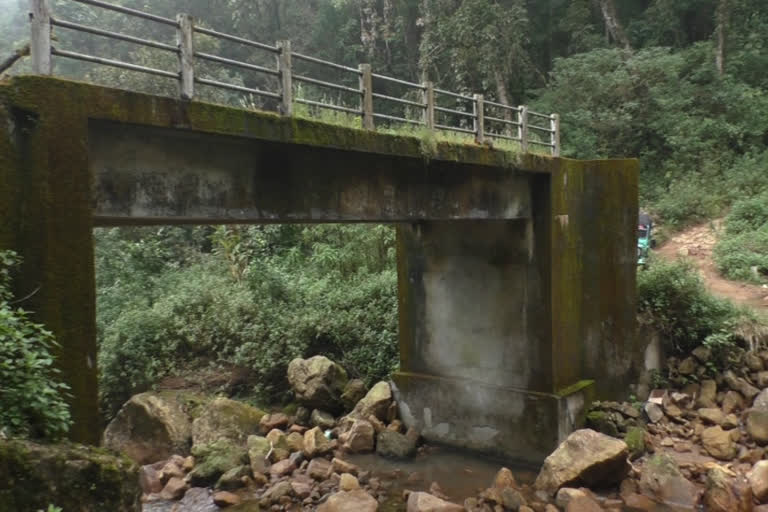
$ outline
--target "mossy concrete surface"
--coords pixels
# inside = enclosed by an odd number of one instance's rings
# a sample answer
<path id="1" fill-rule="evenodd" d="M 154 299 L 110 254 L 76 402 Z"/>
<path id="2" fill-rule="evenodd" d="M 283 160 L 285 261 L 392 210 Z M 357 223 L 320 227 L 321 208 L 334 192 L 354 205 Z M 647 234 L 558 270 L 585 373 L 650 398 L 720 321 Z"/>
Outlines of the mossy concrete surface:
<path id="1" fill-rule="evenodd" d="M 66 443 L 60 444 L 43 445 L 21 440 L 0 440 L 0 511 L 14 512 L 46 510 L 51 503 L 66 511 L 99 512 L 136 512 L 141 511 L 138 466 L 126 458 L 101 449 Z"/>

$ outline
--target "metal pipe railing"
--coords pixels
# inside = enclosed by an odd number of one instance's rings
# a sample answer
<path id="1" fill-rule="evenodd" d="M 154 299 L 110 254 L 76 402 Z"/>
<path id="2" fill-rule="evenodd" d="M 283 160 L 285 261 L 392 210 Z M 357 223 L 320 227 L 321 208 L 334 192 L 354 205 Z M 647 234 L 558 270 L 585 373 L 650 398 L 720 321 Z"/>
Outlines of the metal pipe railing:
<path id="1" fill-rule="evenodd" d="M 531 111 L 525 106 L 512 106 L 484 99 L 481 94 L 469 95 L 437 88 L 430 82 L 416 83 L 372 72 L 370 65 L 361 63 L 358 69 L 292 51 L 289 40 L 270 45 L 196 25 L 191 15 L 179 14 L 175 20 L 99 0 L 70 0 L 172 27 L 176 30 L 176 46 L 161 42 L 56 18 L 51 15 L 49 0 L 30 0 L 31 55 L 33 71 L 38 74 L 52 74 L 52 55 L 144 73 L 176 80 L 179 86 L 179 96 L 187 101 L 195 98 L 195 85 L 212 87 L 279 100 L 280 113 L 291 116 L 294 103 L 342 112 L 360 117 L 364 129 L 375 130 L 375 120 L 424 126 L 431 130 L 445 130 L 474 136 L 477 143 L 483 144 L 489 139 L 500 139 L 518 142 L 522 151 L 527 152 L 530 145 L 548 147 L 553 156 L 560 156 L 560 120 L 558 114 L 547 114 Z M 170 71 L 53 47 L 51 33 L 53 27 L 118 40 L 173 53 L 178 57 L 178 70 Z M 197 76 L 197 60 L 216 63 L 277 77 L 277 91 L 264 90 Z M 202 35 L 265 51 L 277 58 L 277 69 L 195 50 L 195 35 Z M 316 87 L 347 93 L 359 98 L 359 108 L 302 97 L 294 97 L 293 80 Z M 349 73 L 358 77 L 358 87 L 294 73 L 292 59 Z M 403 106 L 417 109 L 419 120 L 374 111 L 374 99 L 390 102 Z M 374 92 L 374 80 L 411 89 L 422 101 L 394 96 L 390 93 Z M 451 98 L 438 105 L 435 96 Z M 442 123 L 437 121 L 438 113 Z"/>

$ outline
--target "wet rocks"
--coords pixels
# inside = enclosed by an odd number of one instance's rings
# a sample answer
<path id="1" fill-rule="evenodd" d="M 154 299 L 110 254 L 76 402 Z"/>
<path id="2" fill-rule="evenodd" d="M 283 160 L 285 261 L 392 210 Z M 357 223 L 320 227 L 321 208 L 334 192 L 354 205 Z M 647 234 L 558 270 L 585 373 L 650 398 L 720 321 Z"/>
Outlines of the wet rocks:
<path id="1" fill-rule="evenodd" d="M 112 421 L 108 425 L 103 436 L 103 443 L 105 447 L 124 453 L 139 464 L 146 464 L 166 459 L 175 453 L 185 454 L 189 452 L 191 437 L 191 421 L 177 401 L 172 398 L 165 398 L 155 393 L 149 392 L 136 395 L 126 402 Z"/>
<path id="2" fill-rule="evenodd" d="M 341 397 L 348 383 L 347 373 L 342 367 L 324 356 L 315 356 L 308 359 L 293 359 L 288 367 L 287 377 L 298 401 L 310 408 L 316 408 L 334 413 L 341 412 L 343 405 Z"/>
<path id="3" fill-rule="evenodd" d="M 388 430 L 384 430 L 377 436 L 376 449 L 377 454 L 385 457 L 402 458 L 407 458 L 416 454 L 416 445 L 411 439 L 400 433 Z"/>
<path id="4" fill-rule="evenodd" d="M 212 443 L 222 438 L 230 439 L 234 444 L 245 445 L 248 436 L 258 432 L 260 422 L 265 413 L 259 409 L 248 405 L 244 403 L 226 398 L 220 397 L 210 402 L 192 424 L 192 436 L 194 445 L 200 445 Z"/>
<path id="5" fill-rule="evenodd" d="M 605 485 L 619 482 L 626 475 L 628 468 L 627 458 L 629 453 L 627 445 L 622 441 L 589 429 L 582 429 L 574 432 L 551 454 L 545 460 L 543 466 L 535 482 L 535 487 L 552 495 L 557 492 L 560 487 L 579 483 L 585 485 Z"/>

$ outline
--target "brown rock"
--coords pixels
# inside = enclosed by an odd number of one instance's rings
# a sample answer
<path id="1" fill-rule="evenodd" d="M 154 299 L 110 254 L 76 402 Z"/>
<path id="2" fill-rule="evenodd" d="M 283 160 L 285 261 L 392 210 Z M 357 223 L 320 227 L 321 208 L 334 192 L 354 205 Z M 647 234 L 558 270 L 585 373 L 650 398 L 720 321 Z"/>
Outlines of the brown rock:
<path id="1" fill-rule="evenodd" d="M 143 493 L 146 494 L 159 493 L 163 488 L 163 484 L 160 476 L 160 472 L 153 467 L 153 465 L 144 465 L 139 470 L 139 482 Z"/>
<path id="2" fill-rule="evenodd" d="M 747 478 L 751 487 L 754 497 L 761 503 L 768 501 L 768 460 L 763 460 L 756 463 L 747 475 Z"/>
<path id="3" fill-rule="evenodd" d="M 755 353 L 750 351 L 745 354 L 745 363 L 749 369 L 753 372 L 759 372 L 764 370 L 764 364 L 762 359 Z"/>
<path id="4" fill-rule="evenodd" d="M 634 493 L 627 496 L 624 500 L 626 510 L 630 512 L 654 512 L 659 510 L 659 503 L 644 495 Z"/>
<path id="5" fill-rule="evenodd" d="M 359 482 L 356 477 L 348 473 L 343 473 L 340 475 L 339 488 L 342 491 L 352 491 L 360 488 Z"/>
<path id="6" fill-rule="evenodd" d="M 288 367 L 287 376 L 293 390 L 298 401 L 308 407 L 326 410 L 332 413 L 339 413 L 342 409 L 342 395 L 348 383 L 348 378 L 345 370 L 340 366 L 324 356 L 315 356 L 305 360 L 298 358 L 291 361 Z"/>
<path id="7" fill-rule="evenodd" d="M 704 430 L 701 437 L 704 448 L 711 456 L 721 460 L 732 460 L 736 455 L 736 448 L 729 432 L 724 430 L 719 426 L 714 426 Z"/>
<path id="8" fill-rule="evenodd" d="M 295 464 L 289 459 L 284 459 L 272 465 L 269 469 L 269 473 L 275 477 L 283 476 L 289 474 L 295 470 L 296 468 Z"/>
<path id="9" fill-rule="evenodd" d="M 359 468 L 355 465 L 344 460 L 339 458 L 332 458 L 331 465 L 334 471 L 340 474 L 345 473 L 349 473 L 353 475 L 358 475 Z"/>
<path id="10" fill-rule="evenodd" d="M 292 432 L 285 437 L 286 444 L 290 452 L 304 452 L 304 435 L 297 432 Z"/>
<path id="11" fill-rule="evenodd" d="M 374 448 L 374 438 L 375 432 L 371 423 L 365 420 L 354 420 L 349 431 L 341 435 L 340 440 L 343 444 L 344 449 L 353 453 L 372 452 Z"/>
<path id="12" fill-rule="evenodd" d="M 463 506 L 448 502 L 424 492 L 413 492 L 408 496 L 407 507 L 407 512 L 464 512 Z"/>
<path id="13" fill-rule="evenodd" d="M 551 454 L 546 458 L 534 485 L 537 489 L 547 491 L 551 496 L 561 487 L 580 483 L 587 486 L 600 485 L 607 485 L 620 482 L 624 477 L 628 470 L 627 458 L 629 453 L 628 447 L 624 442 L 589 429 L 582 429 L 574 432 Z"/>
<path id="14" fill-rule="evenodd" d="M 282 498 L 286 496 L 289 496 L 294 492 L 290 482 L 286 481 L 280 481 L 273 485 L 263 493 L 260 500 L 260 504 L 265 505 L 276 503 Z"/>
<path id="15" fill-rule="evenodd" d="M 586 495 L 576 498 L 569 503 L 565 509 L 565 512 L 603 512 L 603 508 L 592 498 Z"/>
<path id="16" fill-rule="evenodd" d="M 213 500 L 216 505 L 223 508 L 240 504 L 241 500 L 239 496 L 230 492 L 224 491 L 220 491 L 213 494 Z"/>
<path id="17" fill-rule="evenodd" d="M 290 418 L 286 415 L 282 413 L 277 413 L 273 414 L 267 414 L 262 417 L 259 424 L 262 434 L 266 434 L 274 429 L 286 429 L 290 423 Z"/>
<path id="18" fill-rule="evenodd" d="M 323 480 L 327 478 L 330 472 L 331 468 L 331 462 L 325 459 L 321 458 L 315 458 L 310 461 L 307 467 L 307 475 L 316 480 Z"/>
<path id="19" fill-rule="evenodd" d="M 768 444 L 768 410 L 765 410 L 753 408 L 747 412 L 746 423 L 746 429 L 750 437 L 757 443 L 761 445 Z"/>
<path id="20" fill-rule="evenodd" d="M 667 502 L 674 503 L 682 507 L 693 509 L 698 501 L 698 489 L 682 473 L 674 459 L 667 454 L 659 453 L 650 458 L 642 468 L 639 487 L 641 492 L 659 502 Z"/>
<path id="21" fill-rule="evenodd" d="M 725 416 L 723 412 L 718 408 L 700 408 L 698 411 L 699 417 L 706 423 L 717 425 L 721 425 L 722 422 Z"/>
<path id="22" fill-rule="evenodd" d="M 364 490 L 356 490 L 352 491 L 344 491 L 334 494 L 324 503 L 317 509 L 317 512 L 376 512 L 378 508 L 378 502 Z"/>
<path id="23" fill-rule="evenodd" d="M 752 493 L 748 485 L 738 485 L 736 474 L 720 466 L 714 466 L 707 473 L 706 491 L 703 498 L 706 510 L 710 512 L 752 512 Z"/>
<path id="24" fill-rule="evenodd" d="M 178 500 L 182 498 L 188 488 L 188 484 L 181 478 L 174 477 L 168 481 L 160 494 L 163 499 L 170 500 Z"/>
<path id="25" fill-rule="evenodd" d="M 390 386 L 387 382 L 381 381 L 374 385 L 368 392 L 355 406 L 349 417 L 359 419 L 367 419 L 369 415 L 373 415 L 382 421 L 386 421 L 389 407 L 392 403 L 392 395 Z"/>
<path id="26" fill-rule="evenodd" d="M 493 486 L 500 489 L 511 487 L 512 488 L 517 487 L 517 483 L 513 474 L 508 468 L 504 467 L 497 472 L 493 482 Z"/>
<path id="27" fill-rule="evenodd" d="M 725 415 L 729 414 L 735 411 L 740 411 L 744 409 L 745 404 L 744 399 L 740 393 L 731 390 L 726 393 L 723 399 L 722 408 Z"/>
<path id="28" fill-rule="evenodd" d="M 312 458 L 329 452 L 332 448 L 330 441 L 327 439 L 322 431 L 319 427 L 314 427 L 306 432 L 303 439 L 304 453 L 307 458 Z"/>
<path id="29" fill-rule="evenodd" d="M 291 481 L 291 486 L 294 494 L 300 499 L 304 499 L 311 495 L 312 489 L 308 483 L 294 480 L 295 481 Z"/>
<path id="30" fill-rule="evenodd" d="M 699 394 L 696 400 L 696 407 L 703 408 L 712 408 L 717 407 L 716 397 L 717 393 L 717 383 L 713 380 L 703 380 L 700 387 Z"/>

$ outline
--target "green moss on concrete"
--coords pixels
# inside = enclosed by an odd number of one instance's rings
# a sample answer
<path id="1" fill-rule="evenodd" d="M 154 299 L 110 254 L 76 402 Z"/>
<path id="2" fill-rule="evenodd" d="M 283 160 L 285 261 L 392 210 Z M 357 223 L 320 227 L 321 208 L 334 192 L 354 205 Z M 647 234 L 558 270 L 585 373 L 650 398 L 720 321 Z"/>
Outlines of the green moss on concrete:
<path id="1" fill-rule="evenodd" d="M 100 449 L 67 443 L 51 445 L 42 445 L 20 440 L 0 441 L 0 510 L 16 511 L 46 509 L 51 502 L 66 510 L 106 510 L 118 512 L 134 512 L 140 508 L 139 500 L 141 493 L 138 482 L 138 467 L 128 459 Z"/>

